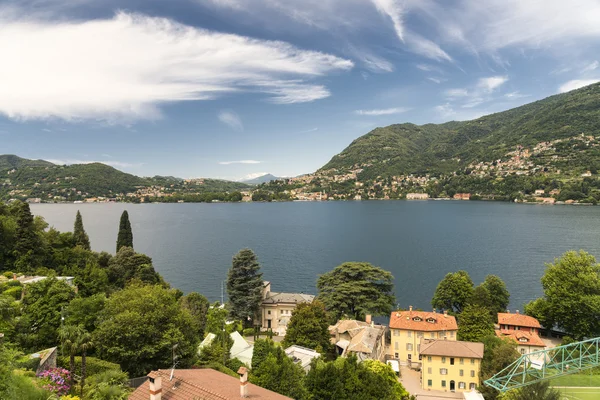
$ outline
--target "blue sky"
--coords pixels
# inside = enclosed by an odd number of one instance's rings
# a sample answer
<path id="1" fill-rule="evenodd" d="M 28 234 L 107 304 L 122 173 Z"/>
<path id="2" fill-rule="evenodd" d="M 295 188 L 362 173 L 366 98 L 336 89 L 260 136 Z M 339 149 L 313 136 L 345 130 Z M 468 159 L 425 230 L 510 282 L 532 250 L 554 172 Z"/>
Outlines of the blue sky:
<path id="1" fill-rule="evenodd" d="M 0 152 L 64 163 L 100 161 L 140 176 L 165 175 L 235 179 L 267 172 L 286 177 L 314 171 L 358 137 L 379 126 L 405 122 L 422 123 L 469 119 L 500 111 L 600 80 L 600 0 L 439 0 L 5 0 L 0 3 Z"/>

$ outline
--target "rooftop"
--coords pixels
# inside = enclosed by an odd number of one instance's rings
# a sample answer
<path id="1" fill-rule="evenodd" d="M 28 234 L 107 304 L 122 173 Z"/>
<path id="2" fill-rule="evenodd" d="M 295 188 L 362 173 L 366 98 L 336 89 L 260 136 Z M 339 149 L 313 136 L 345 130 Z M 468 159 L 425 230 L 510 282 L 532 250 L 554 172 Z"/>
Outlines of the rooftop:
<path id="1" fill-rule="evenodd" d="M 501 325 L 510 325 L 515 326 L 537 328 L 542 328 L 538 320 L 532 317 L 525 315 L 517 313 L 498 313 L 498 323 Z"/>
<path id="2" fill-rule="evenodd" d="M 339 334 L 348 333 L 351 338 L 350 342 L 342 339 L 337 344 L 350 352 L 371 354 L 374 350 L 378 341 L 383 335 L 385 331 L 385 327 L 378 325 L 372 325 L 363 321 L 351 320 L 340 320 L 334 325 L 329 327 L 329 330 L 332 335 Z"/>
<path id="3" fill-rule="evenodd" d="M 164 370 L 152 371 L 148 376 L 155 378 L 160 376 L 162 383 L 162 400 L 240 400 L 240 380 L 212 369 L 175 369 L 173 380 L 169 380 L 171 372 L 171 370 Z M 290 398 L 249 383 L 247 399 L 290 400 Z M 149 400 L 149 383 L 147 380 L 130 395 L 129 400 Z"/>
<path id="4" fill-rule="evenodd" d="M 546 344 L 542 340 L 537 334 L 521 330 L 496 330 L 495 332 L 497 337 L 509 337 L 519 344 L 524 345 L 540 347 L 545 348 Z"/>
<path id="5" fill-rule="evenodd" d="M 286 355 L 291 358 L 304 369 L 308 367 L 312 359 L 320 357 L 320 353 L 319 353 L 314 350 L 303 347 L 301 346 L 293 345 L 284 350 Z"/>
<path id="6" fill-rule="evenodd" d="M 418 331 L 447 331 L 458 330 L 457 322 L 454 316 L 449 315 L 442 313 L 418 311 L 408 310 L 410 311 L 395 311 L 391 313 L 390 320 L 390 328 L 394 329 L 398 329 Z"/>
<path id="7" fill-rule="evenodd" d="M 315 297 L 314 295 L 299 293 L 270 292 L 267 292 L 265 298 L 262 302 L 264 304 L 292 303 L 309 303 L 313 301 Z"/>
<path id="8" fill-rule="evenodd" d="M 471 358 L 482 359 L 484 352 L 484 343 L 459 341 L 441 340 L 430 340 L 421 338 L 421 346 L 420 355 L 430 355 L 452 357 Z"/>

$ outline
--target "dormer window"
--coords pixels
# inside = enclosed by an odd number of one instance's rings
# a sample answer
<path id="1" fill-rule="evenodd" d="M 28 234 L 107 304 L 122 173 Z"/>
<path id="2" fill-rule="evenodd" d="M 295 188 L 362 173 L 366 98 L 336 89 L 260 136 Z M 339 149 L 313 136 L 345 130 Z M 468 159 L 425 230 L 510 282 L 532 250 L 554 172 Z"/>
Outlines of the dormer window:
<path id="1" fill-rule="evenodd" d="M 437 321 L 433 318 L 427 318 L 426 322 L 427 321 L 429 323 L 434 323 Z"/>
<path id="2" fill-rule="evenodd" d="M 413 317 L 413 321 L 417 322 L 421 322 L 423 320 L 419 317 Z"/>
<path id="3" fill-rule="evenodd" d="M 528 342 L 528 339 L 524 337 L 522 337 L 518 339 L 520 343 L 521 342 Z"/>

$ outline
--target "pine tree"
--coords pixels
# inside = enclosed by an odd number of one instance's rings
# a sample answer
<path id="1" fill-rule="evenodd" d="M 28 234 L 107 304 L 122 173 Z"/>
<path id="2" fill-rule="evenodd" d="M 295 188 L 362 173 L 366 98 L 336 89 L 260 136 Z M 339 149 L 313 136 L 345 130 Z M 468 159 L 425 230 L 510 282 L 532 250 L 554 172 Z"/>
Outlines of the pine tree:
<path id="1" fill-rule="evenodd" d="M 125 246 L 133 248 L 133 235 L 127 211 L 125 210 L 121 215 L 116 249 L 118 253 L 120 248 Z"/>
<path id="2" fill-rule="evenodd" d="M 73 237 L 76 245 L 78 245 L 87 250 L 91 250 L 89 238 L 87 234 L 84 229 L 82 217 L 78 209 L 76 216 L 74 227 L 74 233 Z"/>
<path id="3" fill-rule="evenodd" d="M 35 265 L 35 255 L 41 246 L 40 240 L 35 230 L 34 222 L 34 218 L 30 210 L 29 204 L 24 202 L 16 206 L 16 210 L 15 214 L 17 223 L 15 244 L 14 249 L 14 254 L 16 261 L 15 266 L 18 271 L 26 272 L 34 269 Z"/>
<path id="4" fill-rule="evenodd" d="M 228 295 L 231 306 L 231 316 L 235 319 L 242 320 L 245 325 L 249 325 L 249 320 L 253 319 L 257 316 L 262 298 L 262 290 L 263 286 L 262 275 L 259 271 L 260 265 L 254 252 L 249 249 L 242 249 L 233 259 L 232 266 L 228 273 L 227 288 Z"/>

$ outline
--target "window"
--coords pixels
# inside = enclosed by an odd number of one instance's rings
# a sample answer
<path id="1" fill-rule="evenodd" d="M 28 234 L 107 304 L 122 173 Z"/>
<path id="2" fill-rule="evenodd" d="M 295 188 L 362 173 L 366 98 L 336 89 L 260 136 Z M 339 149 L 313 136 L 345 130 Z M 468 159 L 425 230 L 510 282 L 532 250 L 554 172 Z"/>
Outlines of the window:
<path id="1" fill-rule="evenodd" d="M 475 389 L 476 385 L 475 383 L 470 383 L 469 385 L 469 389 L 471 390 Z"/>
<path id="2" fill-rule="evenodd" d="M 428 356 L 427 359 L 428 362 L 431 362 L 432 361 L 432 357 L 430 356 Z"/>
<path id="3" fill-rule="evenodd" d="M 471 359 L 470 361 L 473 366 L 475 363 L 475 359 Z"/>
<path id="4" fill-rule="evenodd" d="M 406 350 L 409 351 L 413 351 L 413 345 L 414 344 L 408 343 L 406 345 Z"/>
<path id="5" fill-rule="evenodd" d="M 412 336 L 412 331 L 407 331 L 407 335 L 410 339 Z"/>
<path id="6" fill-rule="evenodd" d="M 424 332 L 417 332 L 417 338 L 423 338 L 424 336 Z"/>
<path id="7" fill-rule="evenodd" d="M 419 355 L 419 360 L 422 360 L 422 355 Z"/>
<path id="8" fill-rule="evenodd" d="M 460 369 L 459 372 L 459 376 L 462 376 L 460 377 L 464 376 L 464 370 Z"/>
<path id="9" fill-rule="evenodd" d="M 433 332 L 431 332 L 430 335 L 431 338 L 435 338 L 435 333 Z"/>
<path id="10" fill-rule="evenodd" d="M 448 370 L 445 368 L 440 368 L 440 375 L 446 375 L 448 374 Z"/>
<path id="11" fill-rule="evenodd" d="M 414 316 L 413 321 L 417 322 L 421 322 L 423 320 L 419 317 L 415 317 Z"/>
<path id="12" fill-rule="evenodd" d="M 450 337 L 453 338 L 455 333 L 456 332 L 452 331 L 450 333 Z"/>
<path id="13" fill-rule="evenodd" d="M 519 326 L 515 326 L 515 330 L 520 330 L 520 327 Z"/>
<path id="14" fill-rule="evenodd" d="M 411 360 L 412 355 L 409 353 L 408 356 L 408 360 Z"/>
<path id="15" fill-rule="evenodd" d="M 420 352 L 420 344 L 418 344 L 417 347 L 417 352 Z"/>
<path id="16" fill-rule="evenodd" d="M 438 338 L 440 338 L 440 339 L 444 337 L 445 336 L 444 332 L 438 332 Z"/>
<path id="17" fill-rule="evenodd" d="M 399 350 L 399 344 L 396 340 L 396 342 L 394 342 L 394 350 Z"/>
<path id="18" fill-rule="evenodd" d="M 434 323 L 437 321 L 433 318 L 428 318 L 426 321 L 429 323 Z"/>
<path id="19" fill-rule="evenodd" d="M 522 355 L 526 354 L 526 353 L 525 349 L 521 349 L 520 351 Z"/>
<path id="20" fill-rule="evenodd" d="M 458 387 L 460 389 L 465 389 L 466 385 L 465 382 L 459 382 Z"/>
<path id="21" fill-rule="evenodd" d="M 455 358 L 454 360 L 454 358 L 450 358 L 450 365 L 454 365 Z"/>
<path id="22" fill-rule="evenodd" d="M 430 387 L 432 386 L 432 381 L 430 378 L 427 382 L 427 386 Z"/>
<path id="23" fill-rule="evenodd" d="M 428 367 L 428 374 L 432 374 L 432 367 Z"/>
<path id="24" fill-rule="evenodd" d="M 473 370 L 471 370 L 471 377 L 475 377 L 475 371 Z"/>
<path id="25" fill-rule="evenodd" d="M 444 387 L 446 387 L 446 381 L 444 380 L 441 381 L 441 386 Z"/>
<path id="26" fill-rule="evenodd" d="M 442 357 L 442 363 L 445 363 L 446 361 L 446 357 Z"/>
<path id="27" fill-rule="evenodd" d="M 269 310 L 267 311 L 268 315 L 271 315 L 271 310 Z"/>
<path id="28" fill-rule="evenodd" d="M 399 359 L 399 353 L 394 353 L 396 359 Z"/>
<path id="29" fill-rule="evenodd" d="M 461 365 L 464 364 L 464 360 L 465 359 L 461 358 L 460 357 L 459 362 Z"/>
<path id="30" fill-rule="evenodd" d="M 528 339 L 524 337 L 520 337 L 522 338 L 519 338 L 519 342 L 528 342 Z"/>

